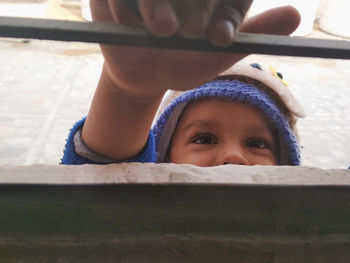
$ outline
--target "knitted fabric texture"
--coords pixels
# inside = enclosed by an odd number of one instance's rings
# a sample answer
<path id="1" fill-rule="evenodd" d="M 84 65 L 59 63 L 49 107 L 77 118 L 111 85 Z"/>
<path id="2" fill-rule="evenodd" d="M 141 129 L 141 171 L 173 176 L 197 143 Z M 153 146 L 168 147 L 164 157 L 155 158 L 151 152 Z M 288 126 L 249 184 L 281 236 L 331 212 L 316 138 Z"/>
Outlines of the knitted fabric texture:
<path id="1" fill-rule="evenodd" d="M 247 103 L 259 108 L 267 117 L 271 123 L 278 131 L 277 137 L 280 147 L 279 165 L 300 165 L 300 155 L 299 148 L 296 137 L 289 125 L 287 120 L 270 97 L 264 92 L 249 84 L 236 80 L 232 81 L 228 80 L 214 80 L 195 89 L 186 92 L 174 99 L 159 117 L 153 129 L 158 157 L 158 162 L 163 162 L 168 150 L 171 140 L 173 134 L 180 116 L 187 104 L 191 101 L 206 98 L 214 98 Z"/>
<path id="2" fill-rule="evenodd" d="M 98 162 L 84 157 L 80 155 L 76 152 L 76 148 L 74 142 L 74 137 L 78 130 L 82 128 L 82 127 L 85 122 L 86 118 L 84 118 L 77 122 L 70 131 L 69 135 L 67 139 L 65 147 L 63 156 L 61 160 L 61 164 L 79 165 L 82 164 L 106 164 L 114 162 L 112 161 Z M 134 158 L 124 161 L 127 162 L 141 162 L 145 163 L 150 162 L 157 162 L 157 156 L 156 154 L 154 137 L 152 129 L 149 134 L 147 142 L 143 150 L 139 155 Z"/>

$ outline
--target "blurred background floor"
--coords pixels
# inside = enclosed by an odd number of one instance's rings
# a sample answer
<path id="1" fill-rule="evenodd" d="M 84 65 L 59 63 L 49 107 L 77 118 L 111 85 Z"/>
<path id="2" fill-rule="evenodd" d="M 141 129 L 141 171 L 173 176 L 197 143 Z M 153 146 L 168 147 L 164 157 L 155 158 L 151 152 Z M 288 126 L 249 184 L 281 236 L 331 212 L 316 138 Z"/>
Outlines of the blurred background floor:
<path id="1" fill-rule="evenodd" d="M 52 164 L 59 163 L 68 132 L 75 122 L 86 115 L 101 71 L 103 60 L 97 45 L 93 44 L 57 42 L 48 41 L 12 39 L 0 38 L 0 142 L 0 164 L 20 165 L 37 163 Z M 306 119 L 300 120 L 298 127 L 301 139 L 303 165 L 325 168 L 347 168 L 350 164 L 350 73 L 350 61 L 329 59 L 253 55 L 246 58 L 250 61 L 274 65 L 289 83 L 292 91 L 305 108 L 308 115 Z M 36 17 L 84 21 L 79 1 L 75 0 L 56 1 L 26 0 L 0 0 L 0 15 Z M 338 39 L 346 39 L 346 32 L 327 32 L 319 27 L 321 19 L 329 8 L 321 0 L 315 17 L 313 27 L 307 37 L 314 37 Z"/>

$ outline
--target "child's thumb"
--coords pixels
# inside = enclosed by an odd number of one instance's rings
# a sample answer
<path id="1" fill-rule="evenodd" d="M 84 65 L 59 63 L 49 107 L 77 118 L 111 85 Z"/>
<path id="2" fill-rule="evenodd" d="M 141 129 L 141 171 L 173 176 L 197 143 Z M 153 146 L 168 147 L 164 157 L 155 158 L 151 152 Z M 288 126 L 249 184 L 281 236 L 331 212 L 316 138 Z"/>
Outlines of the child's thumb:
<path id="1" fill-rule="evenodd" d="M 242 32 L 256 33 L 269 34 L 288 35 L 295 31 L 298 26 L 299 26 L 301 19 L 299 12 L 295 8 L 291 6 L 284 6 L 282 7 L 274 8 L 257 15 L 248 19 L 241 27 Z"/>

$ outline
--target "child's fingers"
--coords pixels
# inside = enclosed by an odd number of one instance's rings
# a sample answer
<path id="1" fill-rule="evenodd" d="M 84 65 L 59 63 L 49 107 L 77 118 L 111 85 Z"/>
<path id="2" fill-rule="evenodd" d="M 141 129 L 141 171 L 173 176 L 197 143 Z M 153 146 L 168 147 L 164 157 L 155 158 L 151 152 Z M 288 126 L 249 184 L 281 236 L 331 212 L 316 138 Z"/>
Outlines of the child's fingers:
<path id="1" fill-rule="evenodd" d="M 110 11 L 110 7 L 108 1 L 109 0 L 100 1 L 102 0 L 90 0 L 91 13 L 94 21 L 107 22 L 112 22 L 115 20 L 114 19 Z"/>
<path id="2" fill-rule="evenodd" d="M 227 46 L 231 44 L 234 40 L 235 36 L 238 32 L 243 19 L 251 4 L 253 0 L 217 0 L 213 10 L 213 12 L 210 23 L 208 28 L 207 37 L 211 43 L 217 46 Z"/>
<path id="3" fill-rule="evenodd" d="M 161 36 L 169 36 L 175 33 L 178 29 L 178 21 L 174 7 L 171 0 L 138 0 L 139 10 L 142 16 L 144 23 L 149 30 L 156 35 Z"/>
<path id="4" fill-rule="evenodd" d="M 122 24 L 140 24 L 141 20 L 135 12 L 126 5 L 124 1 L 118 0 L 96 0 L 94 1 L 101 3 L 107 1 L 109 6 L 110 13 L 113 18 L 113 21 Z"/>
<path id="5" fill-rule="evenodd" d="M 194 38 L 206 35 L 205 34 L 210 17 L 210 9 L 212 0 L 183 0 L 182 1 L 178 1 L 177 10 L 178 15 L 180 20 L 179 31 L 182 36 L 190 38 Z"/>
<path id="6" fill-rule="evenodd" d="M 274 34 L 289 35 L 299 26 L 300 22 L 300 15 L 298 11 L 294 7 L 288 6 L 283 6 L 285 7 L 280 7 L 272 9 L 257 15 L 251 18 L 244 23 L 241 28 L 241 31 L 246 32 L 257 33 Z"/>

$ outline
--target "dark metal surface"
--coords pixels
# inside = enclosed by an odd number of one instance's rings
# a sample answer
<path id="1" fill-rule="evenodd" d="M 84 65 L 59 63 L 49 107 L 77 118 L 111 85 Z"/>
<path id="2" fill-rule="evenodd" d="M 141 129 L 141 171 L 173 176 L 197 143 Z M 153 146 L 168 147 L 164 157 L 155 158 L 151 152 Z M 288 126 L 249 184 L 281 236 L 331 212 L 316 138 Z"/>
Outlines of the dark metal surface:
<path id="1" fill-rule="evenodd" d="M 350 59 L 350 41 L 341 41 L 292 37 L 272 35 L 252 34 L 242 33 L 238 35 L 234 44 L 226 48 L 219 48 L 212 45 L 204 39 L 195 40 L 187 39 L 176 36 L 168 38 L 160 38 L 152 36 L 142 27 L 129 26 L 101 23 L 90 23 L 36 19 L 8 17 L 0 17 L 0 37 L 25 38 L 30 38 L 52 40 L 86 42 L 107 44 L 176 49 L 221 52 L 250 53 L 297 56 Z"/>
<path id="2" fill-rule="evenodd" d="M 107 234 L 138 234 L 143 233 L 166 234 L 198 233 L 203 234 L 218 233 L 230 235 L 250 234 L 261 235 L 305 236 L 316 235 L 337 235 L 350 234 L 350 186 L 332 186 L 272 186 L 252 185 L 248 186 L 222 185 L 154 185 L 143 184 L 139 185 L 121 185 L 62 186 L 48 185 L 0 185 L 1 236 L 44 235 L 55 234 L 64 235 L 97 236 Z"/>
<path id="3" fill-rule="evenodd" d="M 350 186 L 304 186 L 204 185 L 158 185 L 140 184 L 138 185 L 92 185 L 88 186 L 70 185 L 0 185 L 0 252 L 2 256 L 2 262 L 118 262 L 174 262 L 184 261 L 191 262 L 208 262 L 214 260 L 241 260 L 238 262 L 297 262 L 342 262 L 346 262 L 350 256 Z M 284 260 L 277 260 L 281 256 Z"/>

